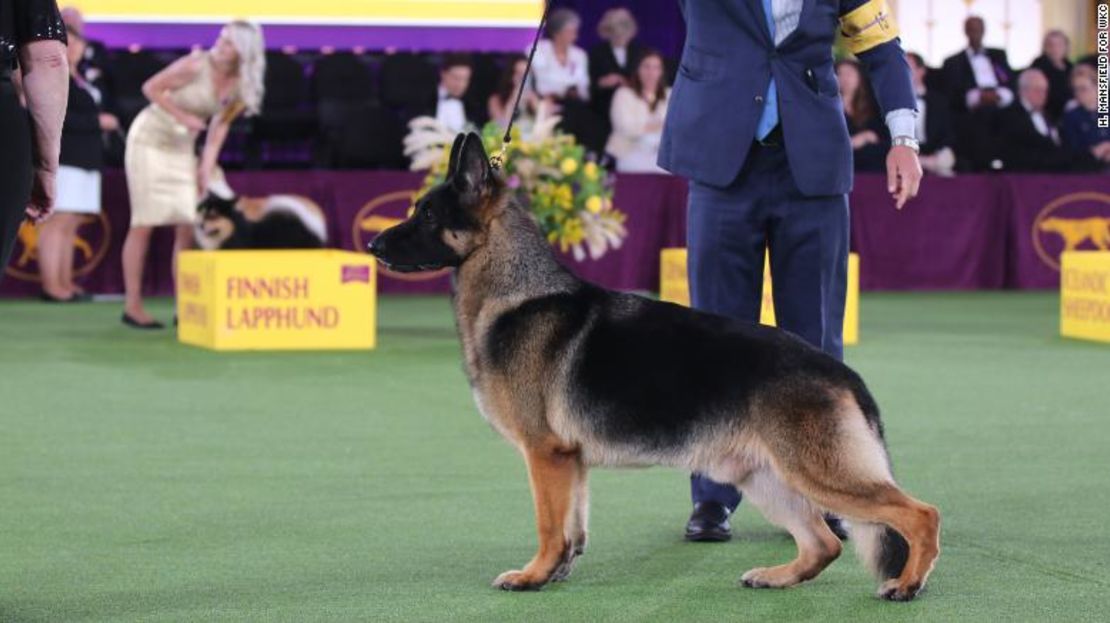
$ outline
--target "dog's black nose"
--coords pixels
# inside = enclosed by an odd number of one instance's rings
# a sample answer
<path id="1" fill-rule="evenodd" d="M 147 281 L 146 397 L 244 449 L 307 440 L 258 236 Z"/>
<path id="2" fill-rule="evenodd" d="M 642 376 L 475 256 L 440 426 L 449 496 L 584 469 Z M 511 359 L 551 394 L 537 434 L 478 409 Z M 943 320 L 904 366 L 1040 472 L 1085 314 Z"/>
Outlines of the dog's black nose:
<path id="1" fill-rule="evenodd" d="M 378 235 L 368 246 L 368 252 L 375 257 L 379 257 L 384 251 L 384 243 L 382 237 Z"/>

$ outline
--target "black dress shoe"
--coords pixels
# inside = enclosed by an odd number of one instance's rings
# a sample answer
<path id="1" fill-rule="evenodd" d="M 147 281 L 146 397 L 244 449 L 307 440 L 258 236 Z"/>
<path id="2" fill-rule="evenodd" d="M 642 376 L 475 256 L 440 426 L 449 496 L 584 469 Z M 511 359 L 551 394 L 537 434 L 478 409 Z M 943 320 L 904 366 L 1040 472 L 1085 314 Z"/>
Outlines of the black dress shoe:
<path id="1" fill-rule="evenodd" d="M 71 303 L 79 301 L 77 295 L 73 295 L 68 298 L 61 298 L 51 295 L 44 291 L 40 293 L 40 299 L 45 302 L 52 303 Z"/>
<path id="2" fill-rule="evenodd" d="M 728 518 L 730 513 L 724 505 L 714 502 L 703 502 L 696 504 L 685 528 L 685 540 L 695 542 L 723 542 L 731 539 L 731 530 Z"/>
<path id="3" fill-rule="evenodd" d="M 848 540 L 849 536 L 843 520 L 836 516 L 831 514 L 824 514 L 824 520 L 826 524 L 835 535 L 842 541 Z"/>
<path id="4" fill-rule="evenodd" d="M 138 321 L 127 313 L 125 311 L 122 316 L 121 320 L 124 325 L 135 329 L 146 330 L 157 330 L 165 328 L 163 324 L 156 321 L 152 321 L 145 323 Z"/>

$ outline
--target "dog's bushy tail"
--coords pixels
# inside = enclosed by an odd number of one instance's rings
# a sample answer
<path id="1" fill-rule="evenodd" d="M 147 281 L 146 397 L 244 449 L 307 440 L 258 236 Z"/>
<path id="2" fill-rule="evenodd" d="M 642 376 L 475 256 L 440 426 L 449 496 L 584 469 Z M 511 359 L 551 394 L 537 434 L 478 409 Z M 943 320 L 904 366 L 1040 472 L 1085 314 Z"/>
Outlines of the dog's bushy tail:
<path id="1" fill-rule="evenodd" d="M 881 580 L 891 579 L 901 575 L 909 556 L 909 545 L 902 535 L 890 527 L 882 524 L 854 522 L 848 522 L 851 539 L 855 544 L 857 555 L 864 564 Z"/>
<path id="2" fill-rule="evenodd" d="M 849 532 L 859 558 L 881 581 L 900 576 L 908 559 L 909 551 L 909 544 L 902 535 L 888 525 L 874 523 L 849 522 Z M 857 382 L 852 389 L 858 404 L 882 448 L 889 470 L 893 473 L 891 462 L 887 451 L 879 409 L 877 404 L 861 380 L 857 378 Z"/>

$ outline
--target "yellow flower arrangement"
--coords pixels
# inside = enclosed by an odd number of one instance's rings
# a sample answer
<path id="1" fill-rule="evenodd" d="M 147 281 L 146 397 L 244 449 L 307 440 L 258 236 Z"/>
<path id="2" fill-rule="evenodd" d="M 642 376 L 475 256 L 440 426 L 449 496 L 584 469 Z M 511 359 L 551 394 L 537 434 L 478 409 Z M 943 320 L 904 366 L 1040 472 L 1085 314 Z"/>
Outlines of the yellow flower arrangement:
<path id="1" fill-rule="evenodd" d="M 513 139 L 508 147 L 501 174 L 520 202 L 532 212 L 548 241 L 565 253 L 572 253 L 576 260 L 583 261 L 588 256 L 596 260 L 612 249 L 619 248 L 627 234 L 624 224 L 627 216 L 613 207 L 613 178 L 605 173 L 597 163 L 587 158 L 584 148 L 576 144 L 572 136 L 557 133 L 533 139 L 523 137 L 515 127 Z M 418 196 L 443 180 L 446 175 L 450 146 L 448 145 L 440 160 L 431 166 L 422 189 Z M 502 129 L 491 122 L 482 131 L 484 146 L 489 154 L 498 153 L 502 146 Z"/>

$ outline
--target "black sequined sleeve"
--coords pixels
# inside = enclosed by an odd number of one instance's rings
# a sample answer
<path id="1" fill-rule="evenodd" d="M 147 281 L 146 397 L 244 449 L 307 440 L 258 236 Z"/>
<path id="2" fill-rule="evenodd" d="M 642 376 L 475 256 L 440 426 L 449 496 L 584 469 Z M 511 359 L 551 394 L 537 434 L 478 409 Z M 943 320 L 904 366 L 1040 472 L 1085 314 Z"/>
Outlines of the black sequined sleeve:
<path id="1" fill-rule="evenodd" d="M 55 0 L 14 0 L 14 7 L 15 45 L 20 47 L 32 41 L 45 40 L 56 40 L 66 44 L 67 40 L 65 26 L 62 20 Z"/>

